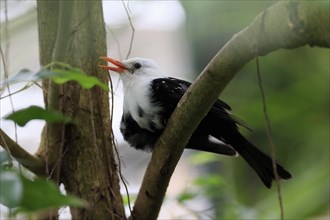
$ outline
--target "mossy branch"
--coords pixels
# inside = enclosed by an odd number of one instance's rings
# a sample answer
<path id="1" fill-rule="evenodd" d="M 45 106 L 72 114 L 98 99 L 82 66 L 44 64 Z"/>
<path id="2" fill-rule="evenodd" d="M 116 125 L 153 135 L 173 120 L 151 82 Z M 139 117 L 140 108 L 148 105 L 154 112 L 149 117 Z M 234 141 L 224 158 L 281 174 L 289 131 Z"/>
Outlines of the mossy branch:
<path id="1" fill-rule="evenodd" d="M 290 49 L 306 45 L 324 47 L 330 48 L 329 11 L 329 2 L 323 1 L 281 1 L 259 14 L 251 24 L 239 33 L 235 34 L 231 40 L 219 51 L 206 67 L 198 78 L 188 90 L 182 98 L 171 117 L 165 130 L 155 145 L 152 157 L 145 174 L 132 214 L 133 219 L 156 219 L 160 210 L 171 176 L 191 135 L 202 119 L 207 113 L 219 95 L 238 71 L 246 64 L 257 56 L 261 55 L 265 55 L 276 50 L 285 48 Z"/>

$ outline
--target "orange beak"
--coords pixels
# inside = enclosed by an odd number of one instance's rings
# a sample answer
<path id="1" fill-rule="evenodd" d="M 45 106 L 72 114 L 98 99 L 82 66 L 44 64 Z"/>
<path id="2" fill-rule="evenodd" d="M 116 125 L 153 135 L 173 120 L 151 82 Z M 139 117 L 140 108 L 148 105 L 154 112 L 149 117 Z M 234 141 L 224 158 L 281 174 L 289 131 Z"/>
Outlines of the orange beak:
<path id="1" fill-rule="evenodd" d="M 102 68 L 110 70 L 118 73 L 122 73 L 127 69 L 121 62 L 116 60 L 112 58 L 106 57 L 100 57 L 100 59 L 101 59 L 108 62 L 112 63 L 115 67 L 110 66 L 98 65 Z"/>

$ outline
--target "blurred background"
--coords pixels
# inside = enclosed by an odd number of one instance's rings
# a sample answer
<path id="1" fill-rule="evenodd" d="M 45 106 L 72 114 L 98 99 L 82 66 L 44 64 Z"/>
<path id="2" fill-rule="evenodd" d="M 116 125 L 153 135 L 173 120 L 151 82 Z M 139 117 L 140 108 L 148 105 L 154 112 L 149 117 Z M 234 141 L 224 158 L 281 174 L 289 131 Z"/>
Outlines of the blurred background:
<path id="1" fill-rule="evenodd" d="M 260 66 L 266 95 L 268 112 L 270 117 L 278 161 L 291 171 L 293 179 L 281 183 L 282 195 L 286 219 L 329 219 L 330 176 L 329 133 L 329 49 L 303 47 L 292 50 L 280 50 L 260 58 Z M 129 51 L 132 34 L 134 34 L 130 57 L 138 56 L 153 58 L 168 75 L 189 80 L 195 79 L 209 61 L 224 44 L 236 33 L 245 27 L 264 9 L 272 5 L 274 1 L 104 1 L 104 16 L 107 27 L 108 56 L 120 59 L 125 59 Z M 257 176 L 241 158 L 232 158 L 186 150 L 172 178 L 159 219 L 275 219 L 280 217 L 276 188 L 266 189 Z M 12 0 L 7 2 L 7 19 L 3 0 L 1 3 L 1 46 L 7 57 L 6 63 L 9 75 L 14 75 L 24 68 L 36 71 L 40 68 L 38 50 L 37 13 L 35 1 Z M 266 152 L 270 153 L 256 72 L 256 64 L 253 60 L 241 70 L 221 95 L 221 99 L 231 105 L 233 114 L 246 122 L 253 131 L 241 130 L 249 140 Z M 122 162 L 122 171 L 129 184 L 128 189 L 133 200 L 138 191 L 150 155 L 130 148 L 123 140 L 118 128 L 122 109 L 122 88 L 117 76 L 112 74 L 115 97 L 114 128 Z M 16 131 L 12 123 L 1 119 L 1 128 L 13 138 L 17 137 L 19 143 L 33 153 L 37 150 L 43 123 L 39 121 L 34 121 Z M 13 107 L 7 97 L 8 90 L 1 94 L 1 117 L 13 111 L 32 105 L 43 106 L 42 91 L 37 87 L 32 87 L 12 96 Z M 10 87 L 11 93 L 23 88 L 25 84 L 16 84 Z M 61 212 L 61 219 L 69 218 L 68 209 Z M 6 217 L 6 209 L 1 206 L 1 218 Z M 3 62 L 1 62 L 1 80 L 4 79 Z M 132 30 L 127 13 L 130 17 L 135 31 Z"/>

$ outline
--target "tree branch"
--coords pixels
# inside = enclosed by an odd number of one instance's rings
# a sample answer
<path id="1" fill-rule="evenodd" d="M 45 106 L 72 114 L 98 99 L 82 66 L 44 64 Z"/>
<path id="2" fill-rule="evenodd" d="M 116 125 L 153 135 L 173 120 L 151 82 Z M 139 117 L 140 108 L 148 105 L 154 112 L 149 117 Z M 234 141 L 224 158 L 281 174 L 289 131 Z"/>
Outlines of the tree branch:
<path id="1" fill-rule="evenodd" d="M 4 150 L 5 150 L 21 164 L 29 170 L 34 173 L 38 175 L 45 175 L 45 163 L 39 158 L 29 153 L 20 146 L 13 140 L 1 129 L 0 130 L 0 144 Z"/>
<path id="2" fill-rule="evenodd" d="M 273 51 L 284 48 L 290 49 L 299 47 L 305 45 L 325 47 L 330 47 L 329 16 L 329 2 L 286 1 L 277 3 L 263 12 L 259 14 L 251 24 L 240 32 L 234 35 L 232 39 L 221 49 L 206 67 L 198 78 L 187 91 L 182 98 L 170 119 L 165 130 L 155 145 L 152 157 L 145 174 L 143 182 L 133 209 L 133 219 L 156 219 L 158 215 L 169 181 L 177 163 L 191 135 L 226 86 L 238 71 L 247 63 L 259 55 L 265 55 Z M 258 47 L 258 54 L 255 52 Z"/>

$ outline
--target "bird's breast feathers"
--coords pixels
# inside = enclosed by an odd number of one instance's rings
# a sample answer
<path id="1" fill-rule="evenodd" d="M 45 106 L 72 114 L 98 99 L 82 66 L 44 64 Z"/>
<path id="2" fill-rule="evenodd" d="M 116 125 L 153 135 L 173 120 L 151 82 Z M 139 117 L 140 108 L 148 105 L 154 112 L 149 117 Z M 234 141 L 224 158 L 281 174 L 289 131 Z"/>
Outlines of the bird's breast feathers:
<path id="1" fill-rule="evenodd" d="M 136 81 L 128 87 L 123 86 L 125 90 L 124 95 L 124 102 L 123 109 L 125 114 L 129 113 L 139 126 L 150 131 L 160 130 L 164 128 L 164 124 L 162 119 L 158 117 L 159 113 L 162 109 L 161 106 L 158 106 L 151 102 L 151 92 L 150 88 L 152 80 L 148 81 Z"/>

